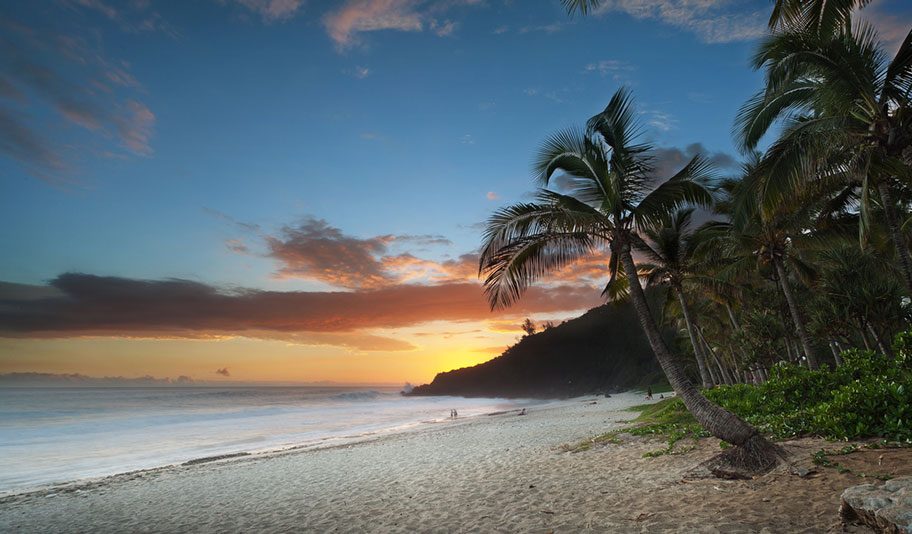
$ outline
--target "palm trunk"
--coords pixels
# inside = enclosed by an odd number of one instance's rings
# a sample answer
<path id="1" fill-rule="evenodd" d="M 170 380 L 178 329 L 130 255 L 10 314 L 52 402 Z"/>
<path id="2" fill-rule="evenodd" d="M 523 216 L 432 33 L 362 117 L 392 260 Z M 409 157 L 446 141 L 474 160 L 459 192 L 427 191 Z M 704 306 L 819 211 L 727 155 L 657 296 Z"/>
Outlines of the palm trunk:
<path id="1" fill-rule="evenodd" d="M 697 331 L 707 351 L 711 356 L 717 367 L 726 385 L 733 385 L 734 382 L 731 376 L 719 358 L 706 339 L 701 330 L 698 329 Z"/>
<path id="2" fill-rule="evenodd" d="M 868 329 L 878 346 L 878 347 L 882 354 L 887 355 L 892 357 L 893 355 L 889 348 L 885 344 L 883 340 L 881 335 L 876 331 L 870 323 L 866 324 Z"/>
<path id="3" fill-rule="evenodd" d="M 724 305 L 728 313 L 731 324 L 735 332 L 741 332 L 741 328 L 739 323 L 730 305 L 726 302 Z M 743 364 L 748 364 L 749 359 L 743 347 L 744 346 L 739 347 L 739 351 L 741 355 Z M 759 368 L 759 362 L 754 362 L 754 367 Z"/>
<path id="4" fill-rule="evenodd" d="M 756 429 L 731 412 L 709 401 L 689 380 L 680 365 L 676 362 L 665 343 L 648 307 L 645 295 L 636 275 L 637 271 L 628 242 L 621 245 L 621 260 L 627 273 L 631 299 L 642 327 L 659 362 L 671 385 L 695 419 L 712 435 L 739 447 L 760 464 L 767 466 L 777 463 L 783 454 L 779 448 L 768 441 Z"/>
<path id="5" fill-rule="evenodd" d="M 841 352 L 836 342 L 832 338 L 829 342 L 830 347 L 834 357 L 835 362 L 837 367 L 842 365 Z"/>
<path id="6" fill-rule="evenodd" d="M 713 386 L 712 378 L 707 369 L 707 365 L 705 356 L 695 334 L 695 327 L 686 301 L 681 287 L 675 284 L 674 289 L 679 299 L 690 339 L 693 347 L 702 383 L 704 389 L 711 389 Z"/>
<path id="7" fill-rule="evenodd" d="M 814 350 L 799 309 L 792 293 L 787 277 L 786 273 L 780 259 L 774 256 L 773 261 L 780 280 L 781 287 L 785 297 L 800 340 L 807 358 L 807 365 L 810 370 L 815 370 L 819 368 L 818 359 Z"/>
<path id="8" fill-rule="evenodd" d="M 870 342 L 867 336 L 865 329 L 862 327 L 859 331 L 861 337 L 866 350 L 871 351 L 872 347 Z"/>
<path id="9" fill-rule="evenodd" d="M 833 342 L 835 345 L 840 354 L 845 350 L 844 348 L 837 337 L 833 337 Z"/>
<path id="10" fill-rule="evenodd" d="M 886 221 L 890 235 L 896 249 L 908 294 L 912 296 L 912 262 L 910 262 L 909 251 L 901 231 L 895 207 L 892 201 L 892 194 L 885 179 L 878 184 L 878 191 L 880 195 L 883 206 Z"/>

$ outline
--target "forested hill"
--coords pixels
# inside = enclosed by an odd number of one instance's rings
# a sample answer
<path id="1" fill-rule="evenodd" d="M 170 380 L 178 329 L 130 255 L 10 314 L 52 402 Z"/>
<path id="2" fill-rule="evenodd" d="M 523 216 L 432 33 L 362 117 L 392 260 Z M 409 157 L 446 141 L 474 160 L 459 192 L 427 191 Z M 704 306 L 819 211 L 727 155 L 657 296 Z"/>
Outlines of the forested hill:
<path id="1" fill-rule="evenodd" d="M 454 395 L 470 397 L 496 397 L 561 398 L 593 393 L 600 393 L 620 391 L 646 384 L 663 376 L 630 304 L 626 303 L 621 305 L 609 304 L 591 310 L 582 316 L 546 330 L 525 337 L 498 357 L 476 366 L 439 373 L 430 384 L 415 387 L 410 395 Z"/>

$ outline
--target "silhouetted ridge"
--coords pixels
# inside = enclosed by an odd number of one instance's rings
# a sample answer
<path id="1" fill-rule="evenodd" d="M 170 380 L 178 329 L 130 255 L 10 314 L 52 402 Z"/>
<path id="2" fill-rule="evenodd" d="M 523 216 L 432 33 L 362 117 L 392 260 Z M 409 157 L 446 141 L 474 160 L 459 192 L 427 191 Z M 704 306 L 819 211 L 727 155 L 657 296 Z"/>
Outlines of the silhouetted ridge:
<path id="1" fill-rule="evenodd" d="M 587 394 L 622 391 L 644 384 L 661 372 L 631 306 L 627 304 L 617 305 L 609 304 L 592 309 L 580 317 L 524 338 L 501 355 L 487 362 L 471 367 L 438 373 L 431 383 L 415 387 L 409 395 L 454 395 L 470 397 L 504 397 L 561 398 Z"/>

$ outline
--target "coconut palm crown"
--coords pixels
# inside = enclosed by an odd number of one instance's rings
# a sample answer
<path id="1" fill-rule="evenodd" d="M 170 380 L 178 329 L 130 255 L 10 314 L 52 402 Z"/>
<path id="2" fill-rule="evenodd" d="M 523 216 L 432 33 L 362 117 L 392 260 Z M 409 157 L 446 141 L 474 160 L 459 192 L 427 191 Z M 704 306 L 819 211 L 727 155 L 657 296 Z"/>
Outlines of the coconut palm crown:
<path id="1" fill-rule="evenodd" d="M 536 181 L 541 186 L 535 202 L 517 204 L 499 210 L 489 219 L 480 260 L 480 273 L 485 275 L 485 293 L 493 308 L 506 307 L 516 301 L 530 284 L 544 275 L 597 251 L 606 249 L 611 253 L 608 265 L 609 280 L 605 293 L 614 297 L 625 285 L 618 282 L 624 271 L 619 264 L 618 247 L 625 245 L 629 247 L 637 232 L 656 225 L 666 215 L 685 205 L 709 206 L 713 198 L 704 185 L 711 175 L 710 165 L 704 157 L 696 156 L 671 178 L 653 187 L 651 145 L 637 142 L 639 128 L 629 92 L 621 88 L 613 96 L 605 110 L 588 121 L 585 129 L 565 129 L 550 137 L 541 147 L 533 167 Z M 562 171 L 566 177 L 567 195 L 547 189 L 557 171 Z"/>
<path id="2" fill-rule="evenodd" d="M 872 195 L 878 198 L 902 267 L 908 292 L 912 290 L 912 261 L 900 230 L 902 214 L 897 211 L 895 196 L 896 187 L 908 185 L 912 179 L 910 160 L 912 153 L 912 32 L 908 33 L 894 57 L 887 60 L 872 27 L 856 23 L 834 36 L 822 36 L 810 31 L 800 30 L 774 34 L 765 40 L 754 60 L 754 67 L 766 71 L 766 87 L 744 105 L 738 115 L 735 132 L 743 150 L 753 150 L 774 123 L 784 124 L 783 134 L 770 146 L 763 163 L 768 177 L 760 193 L 764 209 L 769 211 L 796 192 L 840 179 L 843 183 L 860 182 L 860 233 L 864 237 L 870 224 Z"/>

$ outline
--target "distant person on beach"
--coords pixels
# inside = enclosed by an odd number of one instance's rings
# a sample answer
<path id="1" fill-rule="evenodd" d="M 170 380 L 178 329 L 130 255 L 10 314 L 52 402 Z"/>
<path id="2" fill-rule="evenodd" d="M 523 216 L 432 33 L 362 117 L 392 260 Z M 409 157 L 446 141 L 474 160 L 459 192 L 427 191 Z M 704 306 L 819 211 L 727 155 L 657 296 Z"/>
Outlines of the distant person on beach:
<path id="1" fill-rule="evenodd" d="M 526 415 L 526 410 L 524 407 L 518 415 Z"/>
<path id="2" fill-rule="evenodd" d="M 648 400 L 652 400 L 652 395 L 653 395 L 651 387 L 648 387 L 647 390 L 647 394 L 646 399 Z"/>

